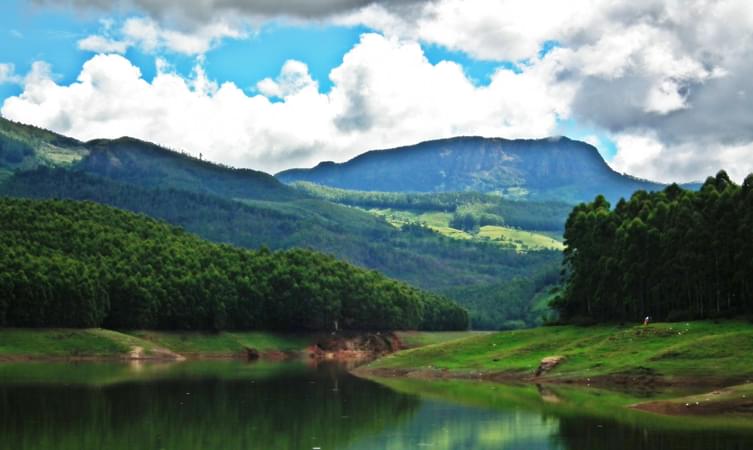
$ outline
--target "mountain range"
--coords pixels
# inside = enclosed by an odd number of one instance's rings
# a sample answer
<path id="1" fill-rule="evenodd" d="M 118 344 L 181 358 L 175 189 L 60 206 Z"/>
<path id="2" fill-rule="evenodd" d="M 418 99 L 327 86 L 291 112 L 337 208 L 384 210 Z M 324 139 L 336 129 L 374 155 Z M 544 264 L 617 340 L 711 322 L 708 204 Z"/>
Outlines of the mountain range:
<path id="1" fill-rule="evenodd" d="M 85 142 L 0 118 L 0 195 L 27 198 L 57 198 L 92 201 L 143 214 L 171 223 L 209 240 L 249 248 L 269 247 L 274 250 L 300 247 L 317 250 L 454 299 L 468 308 L 475 328 L 498 328 L 509 322 L 531 325 L 540 321 L 551 286 L 557 283 L 561 258 L 561 231 L 572 203 L 603 192 L 612 197 L 630 195 L 633 189 L 655 189 L 662 186 L 615 173 L 607 166 L 592 146 L 564 138 L 538 141 L 510 141 L 501 139 L 461 138 L 429 142 L 402 149 L 369 152 L 345 164 L 324 163 L 311 170 L 286 171 L 275 177 L 259 171 L 226 167 L 133 138 L 101 139 Z M 306 179 L 320 184 L 283 184 Z M 356 188 L 360 191 L 335 189 L 319 185 Z"/>

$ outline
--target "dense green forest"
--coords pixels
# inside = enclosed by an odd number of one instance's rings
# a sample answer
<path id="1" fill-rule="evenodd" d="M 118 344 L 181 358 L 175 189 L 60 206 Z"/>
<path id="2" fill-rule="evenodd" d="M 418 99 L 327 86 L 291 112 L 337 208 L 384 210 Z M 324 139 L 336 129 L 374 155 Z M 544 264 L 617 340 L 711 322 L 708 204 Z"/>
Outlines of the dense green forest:
<path id="1" fill-rule="evenodd" d="M 464 286 L 449 290 L 444 293 L 451 298 L 462 296 L 466 299 L 463 304 L 469 311 L 471 326 L 475 329 L 487 329 L 491 330 L 527 328 L 541 325 L 553 319 L 553 313 L 549 307 L 549 301 L 552 296 L 550 292 L 558 284 L 560 277 L 559 263 L 553 262 L 549 265 L 542 267 L 539 271 L 525 277 L 518 277 L 494 284 L 481 286 Z"/>
<path id="2" fill-rule="evenodd" d="M 52 200 L 44 201 L 0 199 L 0 248 L 0 326 L 45 326 L 221 330 L 226 329 L 330 330 L 337 324 L 344 329 L 464 329 L 468 323 L 467 312 L 450 301 L 386 278 L 375 272 L 357 268 L 329 256 L 306 250 L 274 252 L 264 249 L 254 251 L 206 242 L 180 229 L 146 217 L 89 202 Z"/>
<path id="3" fill-rule="evenodd" d="M 725 172 L 720 172 L 714 177 L 709 177 L 698 192 L 685 190 L 673 184 L 661 192 L 651 193 L 638 191 L 628 201 L 620 200 L 613 210 L 601 195 L 595 201 L 577 206 L 568 218 L 565 231 L 565 288 L 554 304 L 564 320 L 640 320 L 646 315 L 658 320 L 682 320 L 733 316 L 753 313 L 753 175 L 748 176 L 741 186 L 734 184 Z"/>
<path id="4" fill-rule="evenodd" d="M 519 311 L 504 304 L 519 304 L 518 290 L 505 290 L 502 286 L 512 278 L 525 278 L 545 267 L 559 264 L 561 257 L 557 251 L 539 251 L 521 254 L 491 243 L 463 241 L 444 237 L 424 227 L 411 225 L 395 228 L 381 219 L 358 210 L 315 199 L 281 202 L 227 200 L 211 194 L 168 188 L 150 188 L 120 182 L 74 170 L 41 168 L 36 170 L 17 173 L 0 185 L 0 194 L 14 197 L 89 200 L 140 213 L 164 220 L 212 241 L 254 248 L 265 245 L 273 249 L 306 247 L 336 255 L 354 264 L 378 270 L 387 275 L 449 297 L 468 307 L 476 317 L 491 317 L 502 320 L 523 320 L 529 323 L 534 317 L 525 316 L 484 315 L 486 308 L 496 311 Z M 500 324 L 490 320 L 480 320 L 473 323 L 474 328 L 499 328 Z M 476 302 L 472 294 L 483 295 L 484 300 Z"/>

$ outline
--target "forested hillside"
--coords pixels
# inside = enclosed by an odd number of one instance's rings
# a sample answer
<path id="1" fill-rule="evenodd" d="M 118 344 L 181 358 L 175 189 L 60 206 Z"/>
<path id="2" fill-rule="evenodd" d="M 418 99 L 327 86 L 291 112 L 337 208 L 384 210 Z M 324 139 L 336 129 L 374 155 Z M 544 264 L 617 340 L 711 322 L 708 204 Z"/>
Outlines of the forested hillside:
<path id="1" fill-rule="evenodd" d="M 674 184 L 657 193 L 636 192 L 628 201 L 619 201 L 613 210 L 603 197 L 576 207 L 567 221 L 565 233 L 565 253 L 566 287 L 555 303 L 564 320 L 640 320 L 646 315 L 658 320 L 684 320 L 753 314 L 753 174 L 747 177 L 742 186 L 734 184 L 724 171 L 706 180 L 699 192 L 684 190 Z"/>
<path id="2" fill-rule="evenodd" d="M 494 192 L 508 198 L 563 201 L 571 204 L 591 200 L 600 193 L 612 200 L 630 196 L 637 189 L 652 190 L 662 189 L 662 185 L 620 174 L 611 169 L 592 145 L 562 137 L 534 140 L 473 137 L 454 137 L 391 149 L 370 151 L 341 164 L 326 162 L 310 169 L 293 169 L 277 173 L 277 178 L 287 183 L 306 181 L 338 188 L 368 191 L 399 192 L 457 192 L 472 191 L 485 193 Z"/>
<path id="3" fill-rule="evenodd" d="M 448 300 L 388 279 L 375 272 L 357 268 L 328 256 L 305 250 L 278 252 L 245 250 L 206 242 L 179 229 L 143 216 L 88 202 L 2 199 L 0 203 L 0 245 L 4 250 L 0 255 L 0 326 L 46 326 L 187 329 L 212 329 L 332 330 L 336 322 L 342 329 L 464 329 L 468 323 L 466 312 Z"/>
<path id="4" fill-rule="evenodd" d="M 63 198 L 94 201 L 160 218 L 210 240 L 255 248 L 264 245 L 273 249 L 307 247 L 333 254 L 355 264 L 374 269 L 418 286 L 439 291 L 455 286 L 487 284 L 526 274 L 540 265 L 559 260 L 559 255 L 552 251 L 521 254 L 492 244 L 460 241 L 444 237 L 425 228 L 413 226 L 396 228 L 383 220 L 361 211 L 314 199 L 291 202 L 264 202 L 227 200 L 216 196 L 175 189 L 146 188 L 67 170 L 42 168 L 35 171 L 18 173 L 0 186 L 0 194 L 15 197 L 42 198 Z"/>
<path id="5" fill-rule="evenodd" d="M 0 179 L 0 195 L 27 198 L 62 198 L 93 201 L 149 215 L 172 223 L 212 241 L 256 248 L 263 245 L 272 249 L 307 248 L 325 252 L 359 266 L 377 270 L 386 275 L 464 302 L 469 299 L 466 289 L 488 293 L 486 305 L 492 305 L 494 311 L 519 311 L 527 308 L 509 308 L 508 303 L 522 305 L 533 299 L 508 296 L 509 291 L 491 288 L 515 277 L 524 278 L 545 266 L 556 265 L 561 258 L 558 251 L 550 250 L 522 253 L 516 250 L 515 243 L 499 245 L 500 241 L 477 241 L 451 239 L 426 227 L 409 224 L 389 223 L 382 218 L 356 208 L 341 205 L 283 185 L 270 176 L 251 171 L 236 171 L 136 140 L 97 141 L 85 144 L 32 127 L 0 120 L 0 143 L 18 138 L 29 149 L 24 169 L 1 164 L 7 170 L 5 180 Z M 54 141 L 58 153 L 70 145 L 71 158 L 65 163 L 51 161 L 45 154 Z M 534 317 L 504 316 L 505 320 L 531 321 Z M 478 326 L 497 328 L 499 324 L 484 320 Z M 484 317 L 484 311 L 475 311 L 475 317 Z"/>

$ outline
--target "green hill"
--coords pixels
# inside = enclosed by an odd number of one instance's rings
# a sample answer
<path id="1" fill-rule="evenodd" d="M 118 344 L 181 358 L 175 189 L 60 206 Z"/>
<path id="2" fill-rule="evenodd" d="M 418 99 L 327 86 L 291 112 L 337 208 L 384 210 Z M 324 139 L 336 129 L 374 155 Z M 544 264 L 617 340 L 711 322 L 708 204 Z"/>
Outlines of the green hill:
<path id="1" fill-rule="evenodd" d="M 491 377 L 532 378 L 542 359 L 551 356 L 564 357 L 561 363 L 545 374 L 548 379 L 592 381 L 595 385 L 600 378 L 606 381 L 630 380 L 631 384 L 652 384 L 648 381 L 711 383 L 746 380 L 753 374 L 753 327 L 747 322 L 682 322 L 627 326 L 605 325 L 585 327 L 572 326 L 541 327 L 536 329 L 491 333 L 399 352 L 380 359 L 369 365 L 368 369 L 405 374 L 411 372 L 417 374 L 465 377 L 469 374 Z"/>
<path id="2" fill-rule="evenodd" d="M 40 128 L 16 123 L 0 117 L 0 181 L 12 175 L 15 171 L 32 169 L 42 166 L 52 167 L 63 166 L 69 166 L 88 155 L 89 151 L 84 144 L 74 139 L 65 137 Z"/>
<path id="3" fill-rule="evenodd" d="M 78 170 L 119 181 L 146 187 L 171 188 L 210 194 L 228 198 L 235 198 L 277 201 L 299 199 L 301 196 L 266 173 L 248 169 L 236 169 L 215 164 L 181 153 L 169 150 L 154 144 L 126 137 L 113 140 L 99 139 L 85 144 L 91 153 L 76 166 Z"/>
<path id="4" fill-rule="evenodd" d="M 154 329 L 243 329 L 328 330 L 338 326 L 344 329 L 461 329 L 467 327 L 467 314 L 452 302 L 315 252 L 300 250 L 273 253 L 266 250 L 254 251 L 210 243 L 169 225 L 143 216 L 88 202 L 2 199 L 0 203 L 0 246 L 5 250 L 0 256 L 0 326 L 41 327 L 97 327 Z"/>
<path id="5" fill-rule="evenodd" d="M 293 169 L 277 173 L 277 178 L 287 183 L 306 181 L 338 188 L 367 191 L 402 192 L 459 192 L 472 191 L 486 193 L 497 193 L 510 198 L 563 201 L 571 204 L 591 200 L 599 193 L 615 201 L 621 197 L 628 197 L 636 190 L 659 190 L 662 185 L 617 173 L 608 166 L 592 145 L 562 137 L 533 140 L 510 140 L 498 138 L 458 137 L 448 139 L 436 140 L 394 149 L 370 151 L 341 164 L 325 162 L 311 169 Z"/>

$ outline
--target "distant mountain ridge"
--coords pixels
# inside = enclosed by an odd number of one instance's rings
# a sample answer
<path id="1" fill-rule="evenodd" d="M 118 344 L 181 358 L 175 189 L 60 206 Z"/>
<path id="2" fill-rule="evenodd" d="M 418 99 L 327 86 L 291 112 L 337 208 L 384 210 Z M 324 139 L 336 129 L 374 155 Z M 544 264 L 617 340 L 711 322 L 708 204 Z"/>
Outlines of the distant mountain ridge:
<path id="1" fill-rule="evenodd" d="M 622 174 L 612 170 L 592 145 L 564 137 L 510 140 L 501 138 L 467 137 L 454 137 L 390 149 L 369 151 L 343 163 L 324 162 L 311 169 L 292 169 L 280 172 L 275 177 L 286 183 L 305 181 L 338 188 L 366 191 L 407 192 L 456 192 L 475 191 L 485 193 L 494 192 L 513 197 L 541 200 L 556 200 L 574 203 L 592 200 L 597 194 L 604 194 L 612 203 L 621 197 L 628 197 L 636 190 L 657 190 L 664 187 L 660 184 Z"/>

